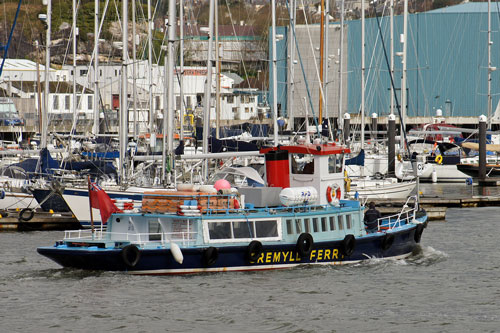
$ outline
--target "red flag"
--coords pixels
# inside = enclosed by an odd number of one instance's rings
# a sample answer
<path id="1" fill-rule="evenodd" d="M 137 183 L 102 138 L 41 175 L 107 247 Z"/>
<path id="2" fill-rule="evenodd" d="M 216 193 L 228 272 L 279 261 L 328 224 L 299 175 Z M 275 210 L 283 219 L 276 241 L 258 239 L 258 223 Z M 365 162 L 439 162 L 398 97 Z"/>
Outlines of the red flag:
<path id="1" fill-rule="evenodd" d="M 91 183 L 91 189 L 89 195 L 92 208 L 100 209 L 101 219 L 104 225 L 108 220 L 111 215 L 116 212 L 122 212 L 112 201 L 108 194 L 98 185 L 95 183 Z"/>

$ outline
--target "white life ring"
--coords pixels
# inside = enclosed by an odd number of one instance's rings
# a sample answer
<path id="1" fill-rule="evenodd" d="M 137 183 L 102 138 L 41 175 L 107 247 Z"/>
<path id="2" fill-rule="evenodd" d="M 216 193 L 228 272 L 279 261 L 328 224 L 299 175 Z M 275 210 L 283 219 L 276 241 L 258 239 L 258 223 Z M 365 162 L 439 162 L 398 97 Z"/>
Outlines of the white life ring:
<path id="1" fill-rule="evenodd" d="M 332 184 L 327 187 L 326 195 L 328 203 L 332 205 L 338 205 L 339 201 L 341 198 L 341 188 L 336 184 Z"/>

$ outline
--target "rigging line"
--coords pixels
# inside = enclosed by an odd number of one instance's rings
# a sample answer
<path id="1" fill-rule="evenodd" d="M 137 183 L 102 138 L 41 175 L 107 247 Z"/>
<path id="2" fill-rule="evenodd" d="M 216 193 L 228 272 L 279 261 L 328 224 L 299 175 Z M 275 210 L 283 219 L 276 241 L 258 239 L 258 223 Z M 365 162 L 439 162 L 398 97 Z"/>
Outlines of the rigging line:
<path id="1" fill-rule="evenodd" d="M 298 58 L 299 58 L 300 63 L 304 81 L 304 83 L 306 87 L 307 94 L 313 117 L 314 122 L 317 130 L 317 133 L 320 133 L 318 125 L 318 121 L 315 116 L 314 107 L 312 102 L 312 98 L 310 92 L 308 81 L 306 75 L 302 58 L 298 44 L 297 39 L 296 32 L 292 31 L 295 42 L 296 49 Z M 288 1 L 286 1 L 286 4 L 288 11 L 290 10 Z M 305 11 L 303 8 L 304 14 L 305 16 Z"/>
<path id="2" fill-rule="evenodd" d="M 401 123 L 403 121 L 401 113 L 401 108 L 397 95 L 393 76 L 390 70 L 390 65 L 385 44 L 384 39 L 382 34 L 379 34 L 379 35 L 381 39 L 381 43 L 384 53 L 385 60 L 386 62 L 387 68 L 389 68 L 388 73 L 390 78 L 391 84 L 393 88 L 395 101 L 396 103 L 396 108 L 398 112 L 400 119 Z M 410 148 L 408 144 L 407 133 L 406 135 L 405 125 L 407 125 L 403 123 L 402 125 L 403 133 L 406 149 L 408 152 L 408 156 L 411 156 Z M 381 28 L 379 18 L 377 13 L 375 9 L 375 15 L 377 22 L 378 29 L 381 30 Z"/>
<path id="3" fill-rule="evenodd" d="M 15 28 L 17 20 L 19 14 L 22 1 L 23 0 L 19 0 L 16 12 L 12 26 L 9 35 L 7 43 L 4 47 L 2 44 L 1 48 L 4 50 L 2 64 L 1 62 L 0 69 L 0 76 L 1 76 L 6 58 L 7 58 L 8 51 L 12 38 L 13 32 Z"/>

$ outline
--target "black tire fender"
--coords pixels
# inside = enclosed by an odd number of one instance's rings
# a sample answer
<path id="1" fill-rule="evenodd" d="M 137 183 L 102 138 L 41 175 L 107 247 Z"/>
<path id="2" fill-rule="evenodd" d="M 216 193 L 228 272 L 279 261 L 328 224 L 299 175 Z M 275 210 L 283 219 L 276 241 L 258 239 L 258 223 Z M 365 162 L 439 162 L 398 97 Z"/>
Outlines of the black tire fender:
<path id="1" fill-rule="evenodd" d="M 18 215 L 19 220 L 24 221 L 26 222 L 31 220 L 34 216 L 34 212 L 33 209 L 29 208 L 23 208 L 19 213 L 19 217 Z"/>
<path id="2" fill-rule="evenodd" d="M 415 230 L 414 239 L 416 243 L 420 243 L 421 238 L 423 231 L 425 227 L 423 224 L 418 224 Z"/>
<path id="3" fill-rule="evenodd" d="M 354 235 L 350 234 L 349 234 L 347 235 L 346 235 L 342 242 L 341 247 L 341 253 L 345 256 L 351 256 L 355 250 L 356 242 Z"/>
<path id="4" fill-rule="evenodd" d="M 300 257 L 306 257 L 310 254 L 314 247 L 314 241 L 312 235 L 308 233 L 302 233 L 301 235 L 300 233 L 298 240 L 297 239 L 296 249 Z"/>
<path id="5" fill-rule="evenodd" d="M 387 250 L 391 247 L 394 241 L 395 236 L 391 233 L 386 233 L 383 237 L 381 242 L 381 246 L 382 250 L 386 251 Z"/>
<path id="6" fill-rule="evenodd" d="M 209 267 L 214 265 L 217 261 L 218 257 L 218 252 L 217 248 L 213 247 L 208 247 L 208 248 L 204 250 L 202 257 L 202 262 L 205 267 Z"/>
<path id="7" fill-rule="evenodd" d="M 140 259 L 141 255 L 140 251 L 136 245 L 128 244 L 130 245 L 125 246 L 121 251 L 121 257 L 124 263 L 127 267 L 132 268 L 136 266 Z"/>
<path id="8" fill-rule="evenodd" d="M 256 262 L 262 253 L 263 249 L 262 243 L 260 241 L 254 240 L 252 241 L 251 241 L 247 247 L 246 252 L 246 259 L 250 262 Z"/>

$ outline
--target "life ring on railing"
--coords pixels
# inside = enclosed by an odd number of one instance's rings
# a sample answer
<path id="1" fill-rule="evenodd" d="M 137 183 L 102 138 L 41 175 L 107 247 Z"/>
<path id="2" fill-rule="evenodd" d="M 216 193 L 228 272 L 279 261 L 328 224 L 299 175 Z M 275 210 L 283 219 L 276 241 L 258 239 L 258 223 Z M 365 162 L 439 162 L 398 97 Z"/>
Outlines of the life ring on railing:
<path id="1" fill-rule="evenodd" d="M 213 247 L 209 247 L 205 250 L 204 251 L 202 257 L 202 262 L 205 267 L 213 266 L 216 262 L 218 258 L 218 252 L 217 248 Z"/>
<path id="2" fill-rule="evenodd" d="M 31 220 L 34 216 L 34 212 L 33 209 L 29 208 L 23 208 L 19 213 L 19 217 L 18 215 L 19 220 L 24 221 L 26 222 Z"/>
<path id="3" fill-rule="evenodd" d="M 326 191 L 326 195 L 328 203 L 334 205 L 338 204 L 338 202 L 341 198 L 341 189 L 337 184 L 333 184 L 329 186 L 328 186 Z"/>
<path id="4" fill-rule="evenodd" d="M 414 239 L 416 243 L 420 243 L 421 237 L 423 232 L 424 226 L 423 224 L 418 224 L 415 230 Z"/>
<path id="5" fill-rule="evenodd" d="M 354 235 L 351 234 L 347 234 L 341 244 L 341 251 L 344 256 L 349 256 L 353 254 L 355 248 L 356 242 Z"/>
<path id="6" fill-rule="evenodd" d="M 398 153 L 397 156 L 397 160 L 400 162 L 404 161 L 402 159 L 402 158 L 401 154 Z"/>
<path id="7" fill-rule="evenodd" d="M 298 253 L 301 258 L 309 256 L 314 247 L 314 241 L 312 235 L 308 233 L 301 233 L 297 241 L 296 248 Z"/>
<path id="8" fill-rule="evenodd" d="M 263 247 L 261 242 L 256 240 L 252 240 L 247 247 L 246 252 L 246 258 L 249 262 L 253 263 L 257 261 L 261 255 L 263 250 Z"/>
<path id="9" fill-rule="evenodd" d="M 437 155 L 435 159 L 435 162 L 438 164 L 442 164 L 443 158 L 443 156 L 441 155 Z"/>
<path id="10" fill-rule="evenodd" d="M 381 244 L 381 246 L 382 250 L 386 251 L 387 250 L 391 247 L 394 241 L 394 235 L 391 233 L 386 233 L 383 238 Z"/>
<path id="11" fill-rule="evenodd" d="M 141 255 L 140 251 L 136 245 L 128 244 L 130 245 L 125 246 L 121 251 L 121 257 L 124 263 L 127 267 L 132 268 L 136 266 L 140 259 Z"/>

